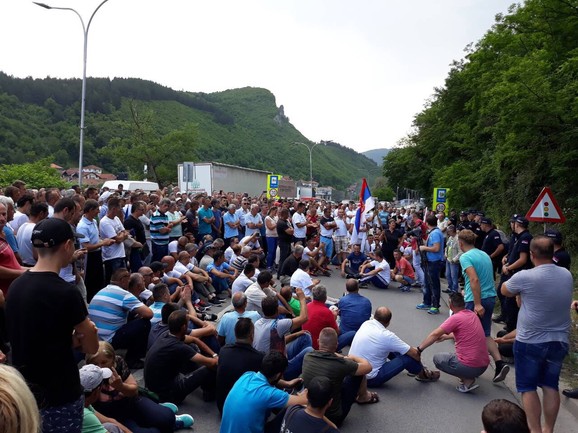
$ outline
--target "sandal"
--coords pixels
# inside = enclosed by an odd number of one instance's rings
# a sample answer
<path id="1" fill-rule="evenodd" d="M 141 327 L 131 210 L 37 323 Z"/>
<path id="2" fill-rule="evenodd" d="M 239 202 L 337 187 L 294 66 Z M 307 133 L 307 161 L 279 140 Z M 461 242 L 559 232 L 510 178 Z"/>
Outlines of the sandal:
<path id="1" fill-rule="evenodd" d="M 422 371 L 417 375 L 416 374 L 415 378 L 417 381 L 426 382 L 433 382 L 438 381 L 441 375 L 440 371 L 432 371 L 424 367 Z"/>
<path id="2" fill-rule="evenodd" d="M 356 402 L 360 405 L 373 404 L 379 402 L 379 397 L 377 393 L 373 392 L 371 392 L 370 395 L 370 399 L 366 401 L 362 401 L 356 400 Z"/>

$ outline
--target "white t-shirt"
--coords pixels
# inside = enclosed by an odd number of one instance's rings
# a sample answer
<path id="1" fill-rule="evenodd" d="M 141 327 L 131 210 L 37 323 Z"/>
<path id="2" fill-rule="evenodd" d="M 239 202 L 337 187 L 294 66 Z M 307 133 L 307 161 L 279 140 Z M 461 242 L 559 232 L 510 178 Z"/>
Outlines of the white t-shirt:
<path id="1" fill-rule="evenodd" d="M 268 296 L 276 296 L 276 293 L 272 289 L 268 288 L 262 289 L 256 281 L 245 290 L 245 294 L 247 298 L 247 304 L 246 311 L 257 311 L 262 316 L 262 308 L 261 306 L 262 300 Z"/>
<path id="2" fill-rule="evenodd" d="M 114 219 L 104 216 L 101 220 L 99 226 L 100 234 L 103 239 L 116 237 L 121 231 L 125 230 L 118 217 L 114 217 Z M 124 244 L 122 243 L 115 243 L 109 246 L 102 246 L 102 259 L 105 261 L 117 258 L 125 258 L 125 253 Z"/>
<path id="3" fill-rule="evenodd" d="M 295 212 L 293 215 L 292 220 L 294 231 L 294 237 L 297 238 L 305 238 L 306 236 L 306 232 L 307 226 L 305 225 L 300 228 L 297 225 L 297 223 L 307 223 L 305 215 Z"/>
<path id="4" fill-rule="evenodd" d="M 266 236 L 269 237 L 278 237 L 278 234 L 276 228 L 275 228 L 272 230 L 267 227 L 266 228 Z M 276 216 L 275 217 L 267 216 L 265 219 L 265 225 L 269 220 L 269 223 L 277 224 L 277 220 L 278 220 Z"/>
<path id="5" fill-rule="evenodd" d="M 21 225 L 16 236 L 20 256 L 24 264 L 29 265 L 36 265 L 36 260 L 33 256 L 33 246 L 31 240 L 32 231 L 33 231 L 36 224 L 34 223 L 26 222 Z"/>
<path id="6" fill-rule="evenodd" d="M 233 294 L 237 292 L 245 292 L 248 287 L 254 283 L 254 281 L 247 277 L 243 271 L 234 281 L 232 285 L 232 292 Z"/>
<path id="7" fill-rule="evenodd" d="M 190 266 L 190 262 L 188 267 L 185 265 L 179 261 L 177 261 L 174 266 L 174 268 L 173 270 L 180 274 L 179 276 L 191 271 L 192 267 L 189 267 Z"/>
<path id="8" fill-rule="evenodd" d="M 348 353 L 367 359 L 372 367 L 372 371 L 366 375 L 368 379 L 374 378 L 378 374 L 378 370 L 382 367 L 388 358 L 389 352 L 398 353 L 403 356 L 411 347 L 393 333 L 385 328 L 381 323 L 374 319 L 362 323 L 354 338 Z"/>
<path id="9" fill-rule="evenodd" d="M 291 277 L 290 282 L 290 287 L 301 288 L 304 292 L 305 296 L 311 297 L 311 289 L 307 287 L 313 286 L 313 282 L 311 276 L 306 272 L 301 269 L 297 269 Z"/>
<path id="10" fill-rule="evenodd" d="M 390 272 L 390 267 L 387 261 L 385 259 L 381 262 L 377 262 L 379 261 L 374 260 L 370 262 L 371 266 L 375 269 L 381 269 L 381 271 L 377 274 L 388 284 L 389 284 L 391 275 Z"/>
<path id="11" fill-rule="evenodd" d="M 233 250 L 230 246 L 225 250 L 224 255 L 225 259 L 227 263 L 230 263 L 231 257 L 232 257 L 234 253 L 233 254 Z"/>
<path id="12" fill-rule="evenodd" d="M 169 254 L 174 253 L 178 253 L 178 240 L 173 240 L 175 241 L 171 241 L 168 245 L 168 250 Z"/>
<path id="13" fill-rule="evenodd" d="M 19 211 L 16 211 L 14 215 L 13 220 L 8 223 L 15 233 L 16 234 L 21 226 L 25 223 L 29 221 L 29 217 L 25 214 Z"/>
<path id="14" fill-rule="evenodd" d="M 256 224 L 263 223 L 262 217 L 259 213 L 254 216 L 250 213 L 249 213 L 244 217 L 245 221 L 245 225 L 251 223 Z M 260 231 L 260 229 L 256 227 L 257 228 L 250 228 L 246 225 L 245 233 L 248 237 L 249 236 L 256 232 Z"/>
<path id="15" fill-rule="evenodd" d="M 334 235 L 338 237 L 344 237 L 348 235 L 347 227 L 346 222 L 342 219 L 336 216 L 335 221 L 337 225 L 337 226 L 335 230 Z"/>

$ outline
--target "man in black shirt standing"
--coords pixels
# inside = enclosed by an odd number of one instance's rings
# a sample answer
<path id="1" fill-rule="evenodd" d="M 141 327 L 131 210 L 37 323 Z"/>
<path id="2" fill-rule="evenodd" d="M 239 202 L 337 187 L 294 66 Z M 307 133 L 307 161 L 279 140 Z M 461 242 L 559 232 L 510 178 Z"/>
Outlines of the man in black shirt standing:
<path id="1" fill-rule="evenodd" d="M 553 260 L 556 265 L 563 267 L 570 270 L 571 260 L 570 254 L 566 250 L 562 245 L 563 241 L 563 237 L 561 232 L 556 229 L 548 229 L 545 231 L 545 235 L 553 240 L 554 244 L 554 255 Z"/>
<path id="2" fill-rule="evenodd" d="M 139 218 L 146 212 L 146 203 L 139 201 L 135 201 L 131 207 L 131 214 L 125 219 L 123 224 L 126 229 L 142 247 L 140 248 L 132 247 L 131 250 L 129 259 L 131 272 L 136 273 L 143 265 L 143 261 L 149 254 L 149 250 L 146 241 L 146 237 L 144 225 Z"/>
<path id="3" fill-rule="evenodd" d="M 481 229 L 486 233 L 483 241 L 481 250 L 487 253 L 490 257 L 492 261 L 494 276 L 500 267 L 502 257 L 506 254 L 505 248 L 500 235 L 495 228 L 491 219 L 483 217 L 480 222 Z"/>
<path id="4" fill-rule="evenodd" d="M 282 208 L 279 212 L 277 225 L 277 229 L 280 253 L 279 260 L 279 268 L 277 276 L 278 280 L 281 275 L 280 273 L 282 265 L 286 258 L 290 255 L 291 251 L 291 244 L 293 240 L 293 236 L 294 230 L 289 218 L 289 210 L 286 208 Z"/>
<path id="5" fill-rule="evenodd" d="M 23 375 L 36 398 L 42 418 L 42 433 L 63 432 L 80 433 L 82 429 L 83 413 L 83 398 L 78 371 L 72 348 L 76 347 L 85 353 L 96 353 L 98 349 L 98 340 L 96 327 L 88 318 L 86 305 L 77 288 L 59 277 L 60 269 L 69 264 L 75 250 L 74 240 L 76 236 L 69 223 L 61 219 L 51 218 L 39 222 L 34 229 L 31 240 L 38 253 L 38 260 L 36 265 L 16 279 L 10 286 L 6 306 L 6 316 L 13 357 L 13 364 Z"/>
<path id="6" fill-rule="evenodd" d="M 236 381 L 247 371 L 259 371 L 265 353 L 258 351 L 252 347 L 254 335 L 254 325 L 251 319 L 247 317 L 240 317 L 235 326 L 235 332 L 236 342 L 222 347 L 219 353 L 219 358 L 217 370 L 217 386 L 216 390 L 217 404 L 220 413 L 222 413 L 223 408 L 226 398 Z"/>

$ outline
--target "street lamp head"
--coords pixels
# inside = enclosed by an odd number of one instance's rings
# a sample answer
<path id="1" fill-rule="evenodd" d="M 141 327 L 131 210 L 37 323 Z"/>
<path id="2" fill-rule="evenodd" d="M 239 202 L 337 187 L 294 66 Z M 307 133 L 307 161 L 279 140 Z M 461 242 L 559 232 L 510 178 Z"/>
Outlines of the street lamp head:
<path id="1" fill-rule="evenodd" d="M 52 7 L 46 4 L 37 2 L 32 2 L 35 4 L 43 8 L 48 9 L 52 9 Z"/>

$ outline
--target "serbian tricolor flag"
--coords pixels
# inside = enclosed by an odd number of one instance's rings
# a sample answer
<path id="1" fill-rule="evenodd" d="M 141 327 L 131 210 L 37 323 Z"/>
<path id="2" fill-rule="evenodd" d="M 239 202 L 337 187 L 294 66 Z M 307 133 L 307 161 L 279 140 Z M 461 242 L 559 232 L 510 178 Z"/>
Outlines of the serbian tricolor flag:
<path id="1" fill-rule="evenodd" d="M 359 229 L 365 222 L 366 218 L 366 214 L 373 210 L 375 206 L 375 202 L 368 187 L 367 182 L 365 178 L 363 178 L 361 190 L 360 195 L 360 199 L 359 206 L 356 213 L 354 225 L 352 230 L 351 243 L 352 245 L 358 243 L 358 237 Z"/>

